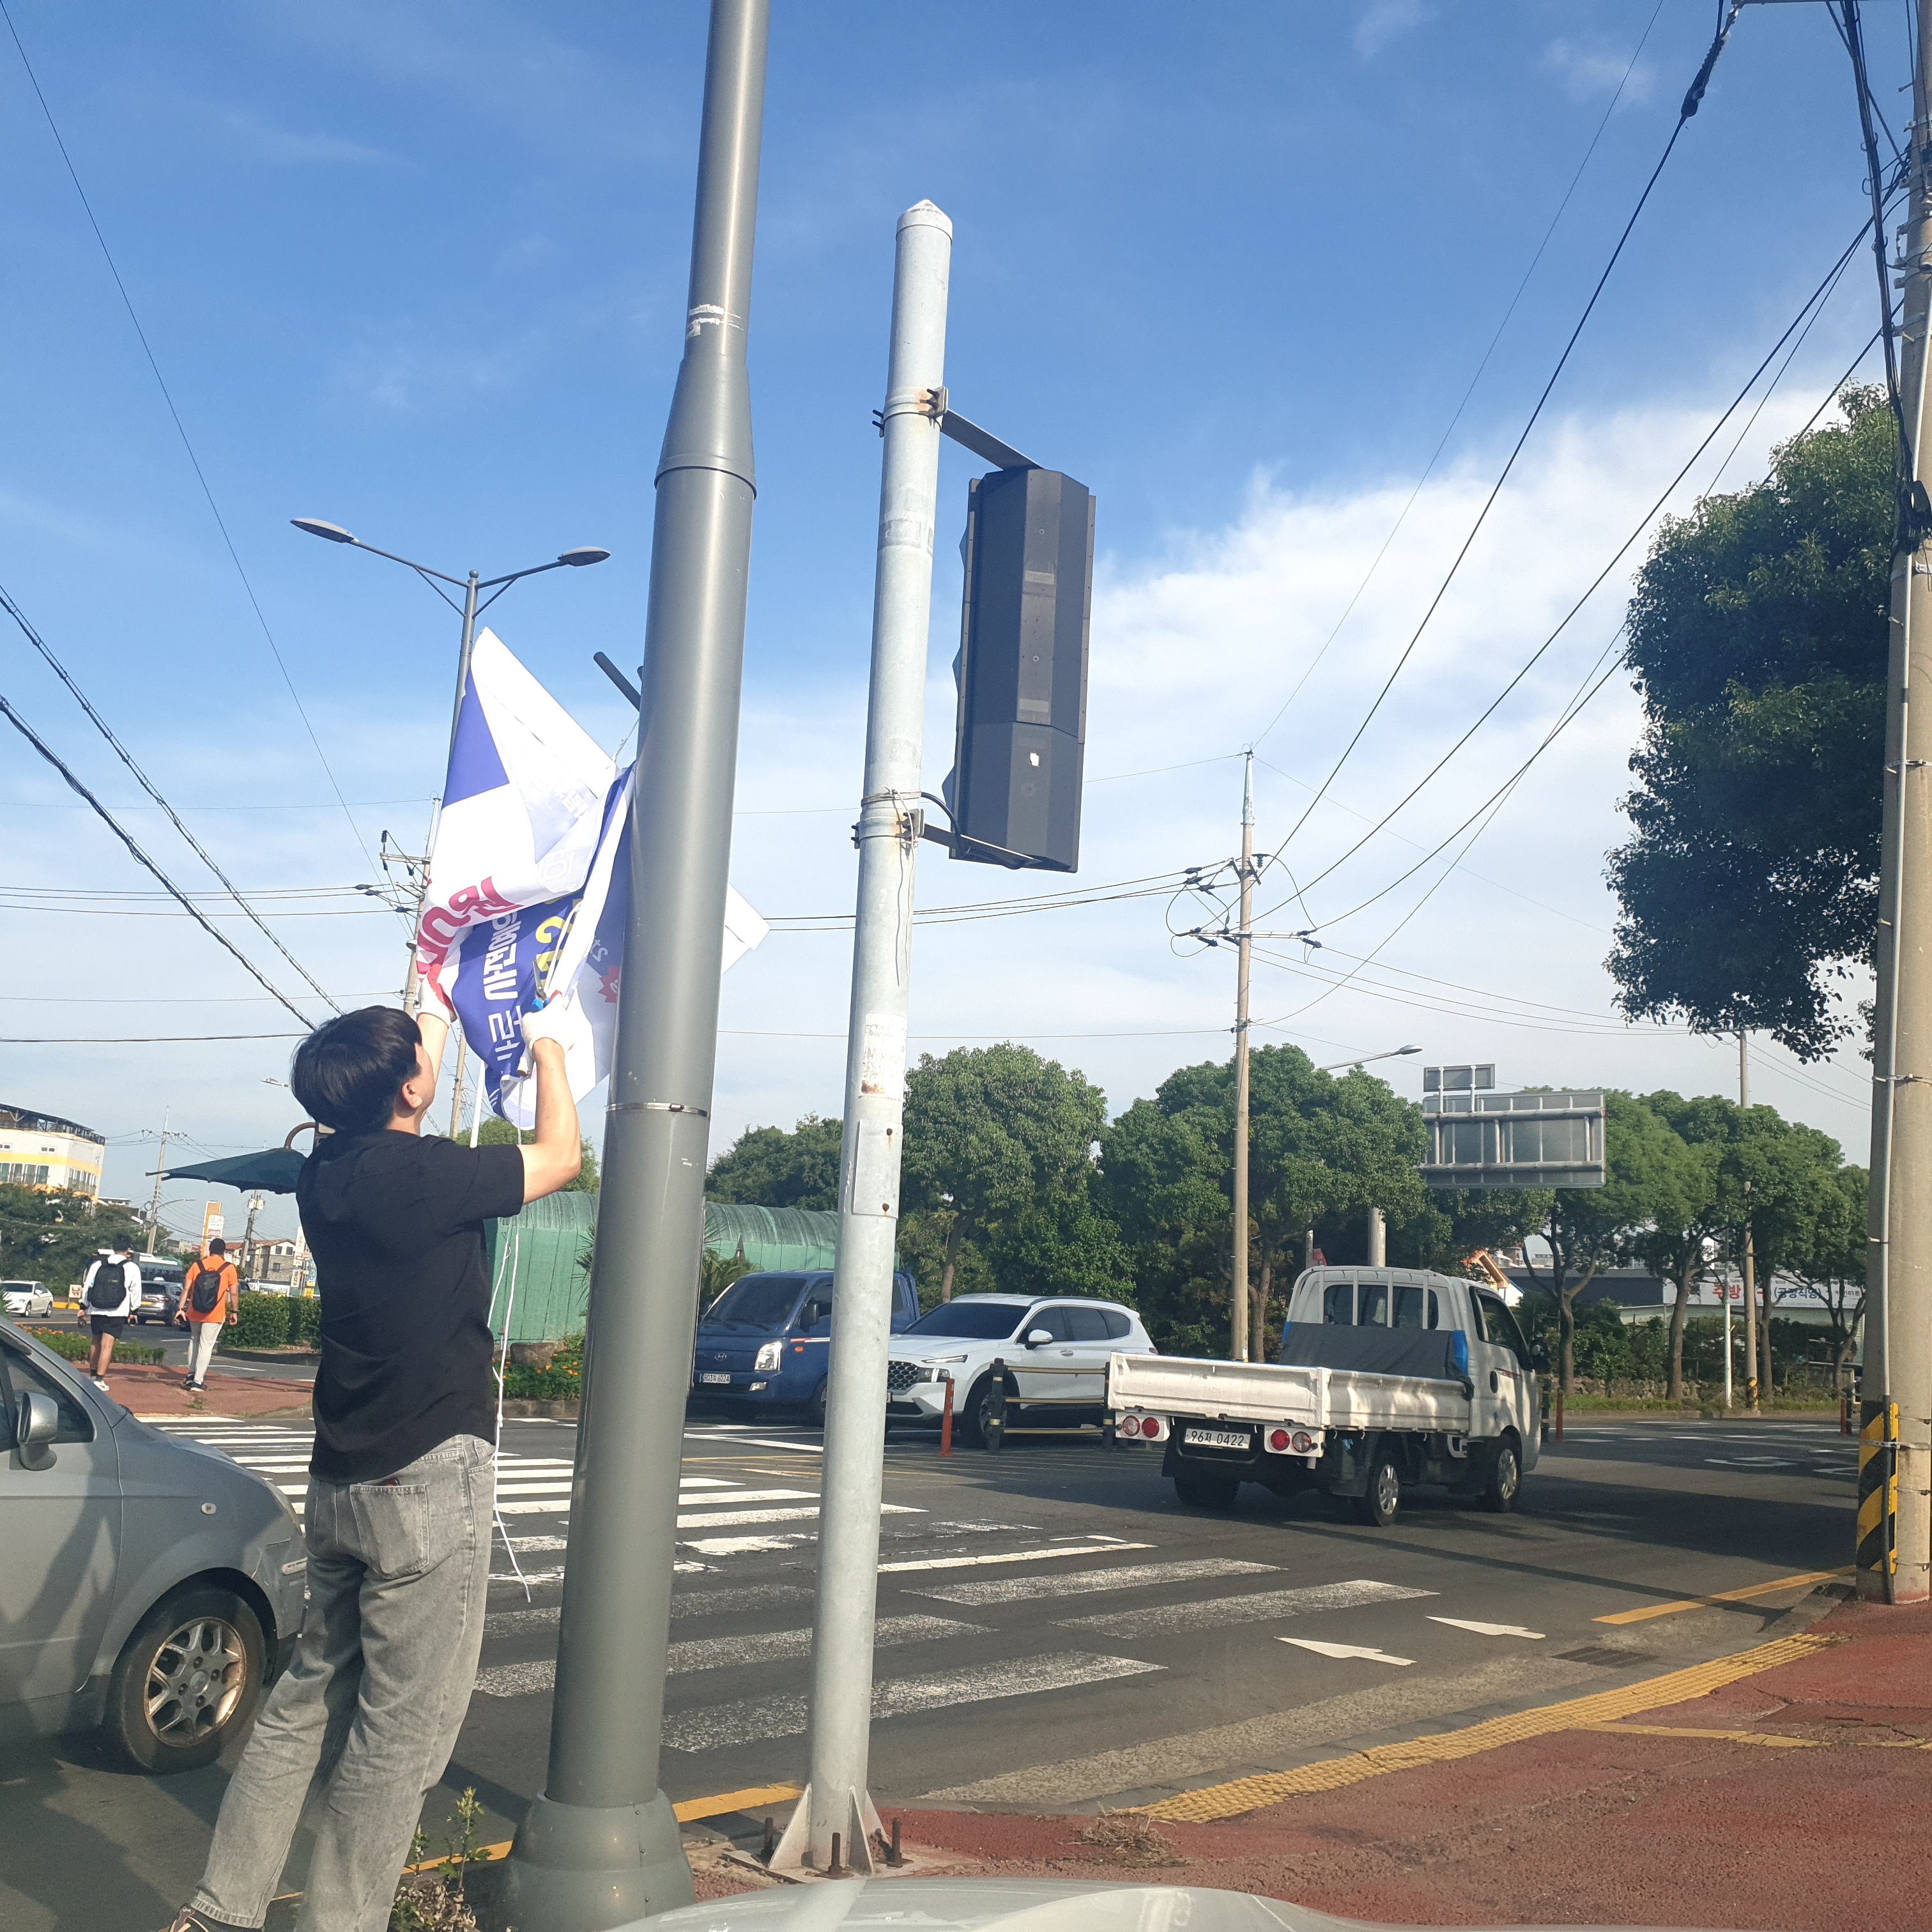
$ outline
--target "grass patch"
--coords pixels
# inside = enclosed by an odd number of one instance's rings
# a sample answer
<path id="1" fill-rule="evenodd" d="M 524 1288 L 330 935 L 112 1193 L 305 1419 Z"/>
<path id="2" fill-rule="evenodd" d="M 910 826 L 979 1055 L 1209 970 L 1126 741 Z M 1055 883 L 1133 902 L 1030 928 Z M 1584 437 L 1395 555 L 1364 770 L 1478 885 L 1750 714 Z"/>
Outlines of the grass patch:
<path id="1" fill-rule="evenodd" d="M 70 1362 L 84 1362 L 90 1354 L 92 1338 L 88 1335 L 61 1330 L 33 1330 L 38 1340 L 57 1354 Z M 164 1360 L 164 1351 L 158 1346 L 122 1340 L 116 1342 L 114 1360 L 124 1364 L 159 1364 Z"/>

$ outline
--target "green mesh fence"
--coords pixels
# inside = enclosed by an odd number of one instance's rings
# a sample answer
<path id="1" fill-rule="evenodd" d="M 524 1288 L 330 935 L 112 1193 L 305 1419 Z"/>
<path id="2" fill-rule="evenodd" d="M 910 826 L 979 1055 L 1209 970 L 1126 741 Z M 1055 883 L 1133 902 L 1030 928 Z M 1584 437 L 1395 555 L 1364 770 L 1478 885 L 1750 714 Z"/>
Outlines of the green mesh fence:
<path id="1" fill-rule="evenodd" d="M 526 1204 L 517 1216 L 485 1222 L 486 1252 L 493 1290 L 491 1322 L 494 1333 L 502 1338 L 508 1315 L 508 1340 L 517 1342 L 555 1339 L 584 1330 L 588 1293 L 589 1270 L 598 1196 L 566 1192 Z M 754 1271 L 830 1269 L 835 1263 L 838 1216 L 833 1212 L 706 1202 L 704 1246 L 713 1253 L 729 1256 L 742 1252 Z"/>

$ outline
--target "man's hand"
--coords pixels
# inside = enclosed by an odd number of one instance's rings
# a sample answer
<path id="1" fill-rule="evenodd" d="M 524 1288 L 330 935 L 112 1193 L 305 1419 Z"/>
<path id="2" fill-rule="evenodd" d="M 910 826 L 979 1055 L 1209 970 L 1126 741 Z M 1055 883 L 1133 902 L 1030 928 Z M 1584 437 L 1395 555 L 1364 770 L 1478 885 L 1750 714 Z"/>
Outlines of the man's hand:
<path id="1" fill-rule="evenodd" d="M 562 1015 L 552 1006 L 525 1016 L 523 1024 L 528 1060 L 533 1067 L 536 1085 L 536 1139 L 520 1148 L 524 1168 L 524 1199 L 527 1202 L 559 1191 L 576 1178 L 581 1168 L 581 1143 L 574 1101 L 571 1091 L 564 1048 L 556 1035 L 556 1024 Z"/>

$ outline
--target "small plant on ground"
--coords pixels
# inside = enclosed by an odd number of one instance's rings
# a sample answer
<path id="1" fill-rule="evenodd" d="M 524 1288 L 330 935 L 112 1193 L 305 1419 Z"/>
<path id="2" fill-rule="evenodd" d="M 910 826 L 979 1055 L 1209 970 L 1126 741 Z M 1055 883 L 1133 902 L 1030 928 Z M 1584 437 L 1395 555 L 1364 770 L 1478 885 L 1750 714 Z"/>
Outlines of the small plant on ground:
<path id="1" fill-rule="evenodd" d="M 445 1838 L 445 1858 L 433 1862 L 427 1861 L 428 1838 L 419 1828 L 412 1840 L 410 1866 L 398 1890 L 388 1922 L 388 1932 L 477 1932 L 478 1921 L 465 1894 L 469 1866 L 488 1861 L 489 1855 L 477 1842 L 477 1824 L 484 1809 L 472 1788 L 466 1788 L 456 1804 L 454 1835 Z"/>
<path id="2" fill-rule="evenodd" d="M 1076 1842 L 1098 1848 L 1110 1862 L 1138 1868 L 1181 1865 L 1187 1862 L 1173 1842 L 1159 1832 L 1144 1815 L 1124 1812 L 1104 1812 L 1091 1825 L 1076 1834 Z"/>

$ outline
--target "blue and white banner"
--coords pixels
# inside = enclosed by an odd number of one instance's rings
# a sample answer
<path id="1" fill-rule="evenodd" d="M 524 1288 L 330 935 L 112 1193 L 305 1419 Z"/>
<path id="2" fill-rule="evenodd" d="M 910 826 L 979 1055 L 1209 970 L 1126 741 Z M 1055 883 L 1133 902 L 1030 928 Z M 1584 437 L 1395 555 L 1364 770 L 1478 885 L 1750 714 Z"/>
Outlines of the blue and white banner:
<path id="1" fill-rule="evenodd" d="M 634 767 L 611 784 L 598 819 L 596 844 L 581 890 L 566 897 L 496 914 L 462 938 L 452 982 L 455 1007 L 467 1042 L 483 1065 L 486 1090 L 493 1112 L 522 1129 L 535 1124 L 535 1082 L 517 1077 L 524 1054 L 520 1020 L 542 995 L 555 1016 L 574 1097 L 580 1102 L 608 1074 L 614 1055 L 623 944 L 630 900 L 630 826 Z M 726 970 L 763 939 L 770 928 L 734 889 L 728 888 L 723 966 Z"/>
<path id="2" fill-rule="evenodd" d="M 469 932 L 482 926 L 505 932 L 514 915 L 519 932 L 532 928 L 527 914 L 581 890 L 597 846 L 604 806 L 616 775 L 614 763 L 487 628 L 475 641 L 468 681 L 453 741 L 418 944 L 417 964 L 434 997 L 450 1003 L 449 967 Z"/>

